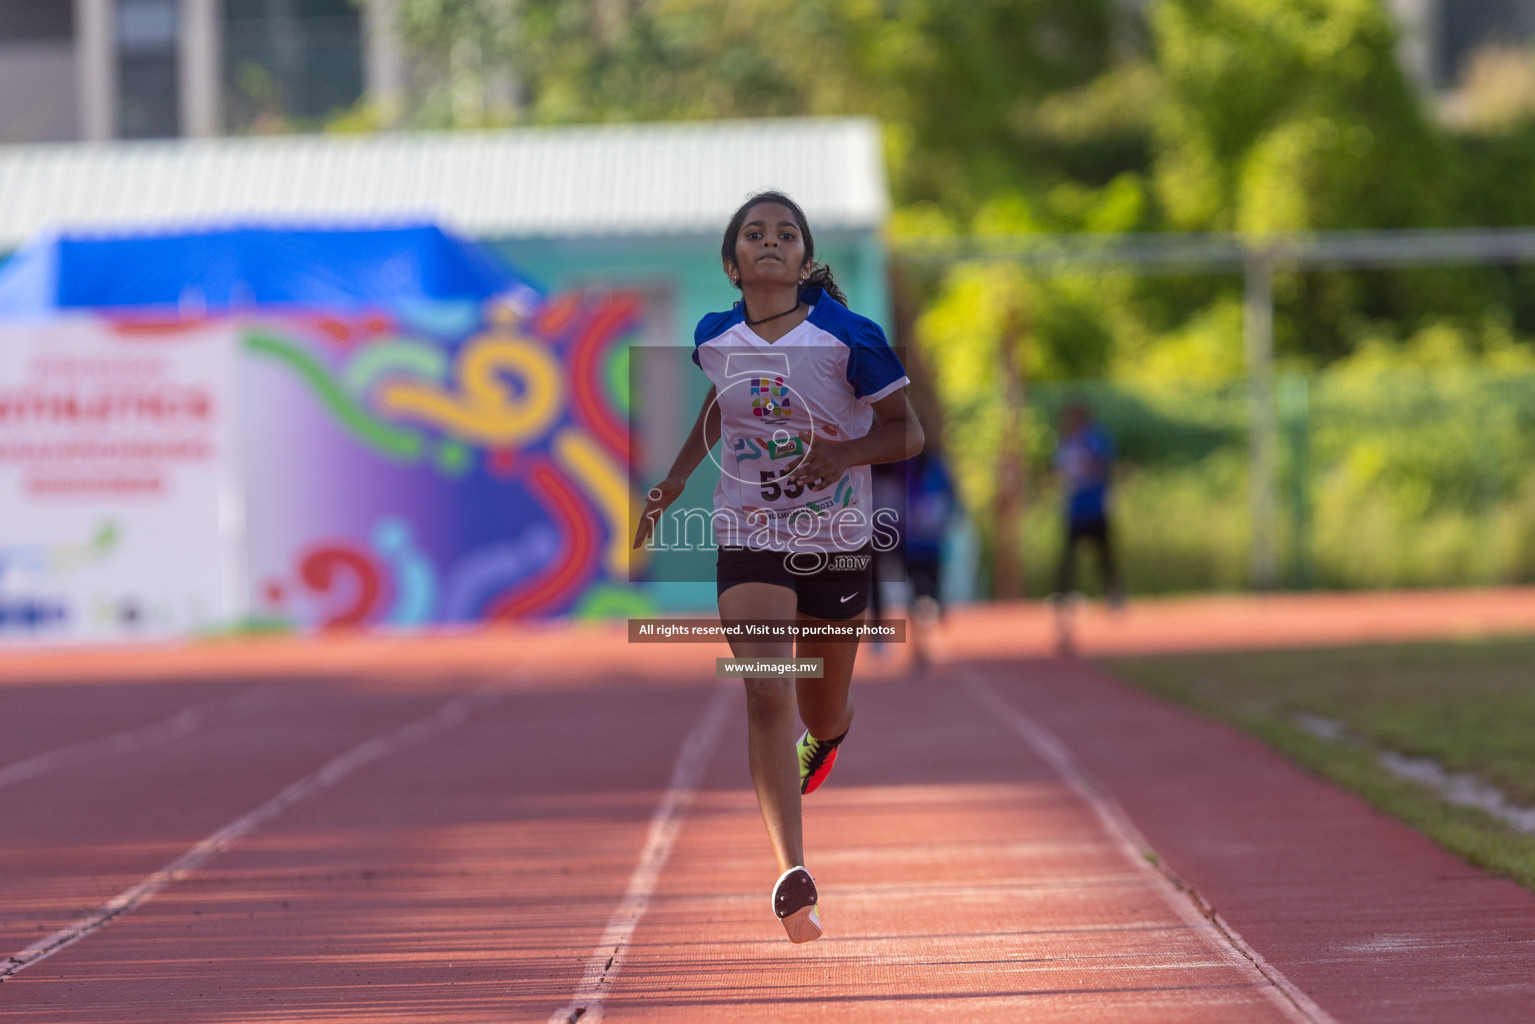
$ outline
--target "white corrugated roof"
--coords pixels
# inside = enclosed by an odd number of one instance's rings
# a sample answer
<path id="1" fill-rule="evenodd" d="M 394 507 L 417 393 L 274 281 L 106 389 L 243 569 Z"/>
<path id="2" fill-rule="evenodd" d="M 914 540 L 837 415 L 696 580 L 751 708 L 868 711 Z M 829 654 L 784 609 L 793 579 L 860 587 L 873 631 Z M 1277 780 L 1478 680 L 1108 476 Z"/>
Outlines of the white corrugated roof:
<path id="1" fill-rule="evenodd" d="M 0 147 L 0 248 L 13 248 L 43 230 L 120 229 L 262 218 L 295 221 L 432 219 L 478 237 L 701 233 L 716 233 L 746 194 L 777 187 L 798 200 L 815 228 L 877 228 L 889 210 L 878 125 L 864 118 L 807 118 L 514 129 L 482 132 L 288 136 Z"/>

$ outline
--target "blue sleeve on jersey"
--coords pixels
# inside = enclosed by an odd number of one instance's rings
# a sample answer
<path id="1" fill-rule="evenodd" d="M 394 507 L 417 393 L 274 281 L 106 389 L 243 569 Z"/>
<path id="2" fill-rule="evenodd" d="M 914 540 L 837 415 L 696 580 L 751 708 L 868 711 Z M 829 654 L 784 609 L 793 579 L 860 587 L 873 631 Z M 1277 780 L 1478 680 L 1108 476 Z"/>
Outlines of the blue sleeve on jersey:
<path id="1" fill-rule="evenodd" d="M 856 398 L 865 399 L 880 393 L 906 376 L 902 365 L 889 345 L 881 328 L 870 319 L 854 313 L 817 287 L 803 294 L 801 298 L 813 304 L 809 322 L 837 338 L 850 348 L 845 377 Z"/>
<path id="2" fill-rule="evenodd" d="M 698 354 L 698 348 L 705 343 L 722 334 L 731 327 L 744 319 L 743 307 L 739 303 L 727 311 L 707 314 L 701 318 L 695 328 L 692 358 L 695 363 L 701 366 Z"/>
<path id="3" fill-rule="evenodd" d="M 906 376 L 903 366 L 889 345 L 881 328 L 873 322 L 860 317 L 844 339 L 850 348 L 846 372 L 847 379 L 856 397 L 863 398 L 876 395 Z"/>

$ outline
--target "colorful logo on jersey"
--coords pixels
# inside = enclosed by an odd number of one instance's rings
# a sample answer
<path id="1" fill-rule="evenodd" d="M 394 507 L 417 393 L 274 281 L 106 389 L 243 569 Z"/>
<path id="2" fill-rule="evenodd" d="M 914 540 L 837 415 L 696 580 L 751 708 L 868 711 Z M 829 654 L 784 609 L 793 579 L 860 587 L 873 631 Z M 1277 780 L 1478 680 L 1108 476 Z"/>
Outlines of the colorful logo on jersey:
<path id="1" fill-rule="evenodd" d="M 785 385 L 782 377 L 767 378 L 761 377 L 751 379 L 752 412 L 756 416 L 766 418 L 789 418 L 792 413 L 789 397 L 789 388 Z"/>

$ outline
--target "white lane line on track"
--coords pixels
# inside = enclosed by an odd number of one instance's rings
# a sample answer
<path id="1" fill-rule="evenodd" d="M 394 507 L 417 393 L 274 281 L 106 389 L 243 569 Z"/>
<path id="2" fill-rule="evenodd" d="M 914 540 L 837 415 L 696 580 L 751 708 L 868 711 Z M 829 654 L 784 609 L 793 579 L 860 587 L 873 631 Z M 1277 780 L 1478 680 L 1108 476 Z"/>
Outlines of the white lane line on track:
<path id="1" fill-rule="evenodd" d="M 971 672 L 961 672 L 957 682 L 979 704 L 1018 735 L 1086 801 L 1127 858 L 1152 877 L 1165 902 L 1188 925 L 1203 936 L 1230 963 L 1247 973 L 1289 1019 L 1306 1024 L 1337 1024 L 1336 1020 L 1244 941 L 1189 884 L 1172 873 L 1109 793 L 1079 764 L 1064 743 L 1047 728 L 1000 696 L 989 684 Z"/>
<path id="2" fill-rule="evenodd" d="M 194 733 L 206 723 L 209 713 L 224 706 L 240 714 L 245 714 L 270 704 L 273 693 L 271 684 L 264 684 L 228 698 L 192 705 L 161 721 L 125 730 L 103 737 L 45 751 L 0 768 L 0 788 L 36 778 L 62 768 L 151 748 Z"/>
<path id="3" fill-rule="evenodd" d="M 669 786 L 650 821 L 647 838 L 621 903 L 611 916 L 570 1001 L 550 1016 L 550 1024 L 595 1024 L 603 1018 L 603 1002 L 621 968 L 627 946 L 651 898 L 707 764 L 714 751 L 733 695 L 741 690 L 728 679 L 717 686 L 705 710 L 684 741 L 675 762 Z"/>
<path id="4" fill-rule="evenodd" d="M 40 940 L 0 962 L 0 982 L 31 965 L 88 936 L 144 902 L 175 881 L 184 879 L 249 833 L 296 804 L 333 785 L 359 768 L 432 738 L 463 723 L 474 711 L 499 699 L 503 695 L 484 688 L 451 700 L 431 715 L 366 740 L 286 788 L 275 797 L 206 837 L 184 854 L 71 925 Z"/>

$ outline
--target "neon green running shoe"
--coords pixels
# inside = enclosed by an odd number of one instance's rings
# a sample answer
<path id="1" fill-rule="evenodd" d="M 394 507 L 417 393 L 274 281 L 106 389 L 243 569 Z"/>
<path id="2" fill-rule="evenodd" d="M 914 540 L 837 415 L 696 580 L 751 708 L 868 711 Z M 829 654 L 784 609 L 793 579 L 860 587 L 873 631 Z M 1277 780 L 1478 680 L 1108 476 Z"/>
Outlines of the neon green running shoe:
<path id="1" fill-rule="evenodd" d="M 832 740 L 821 740 L 811 736 L 807 729 L 797 743 L 802 795 L 811 793 L 821 785 L 830 773 L 837 757 L 837 749 L 846 736 L 846 732 Z"/>

